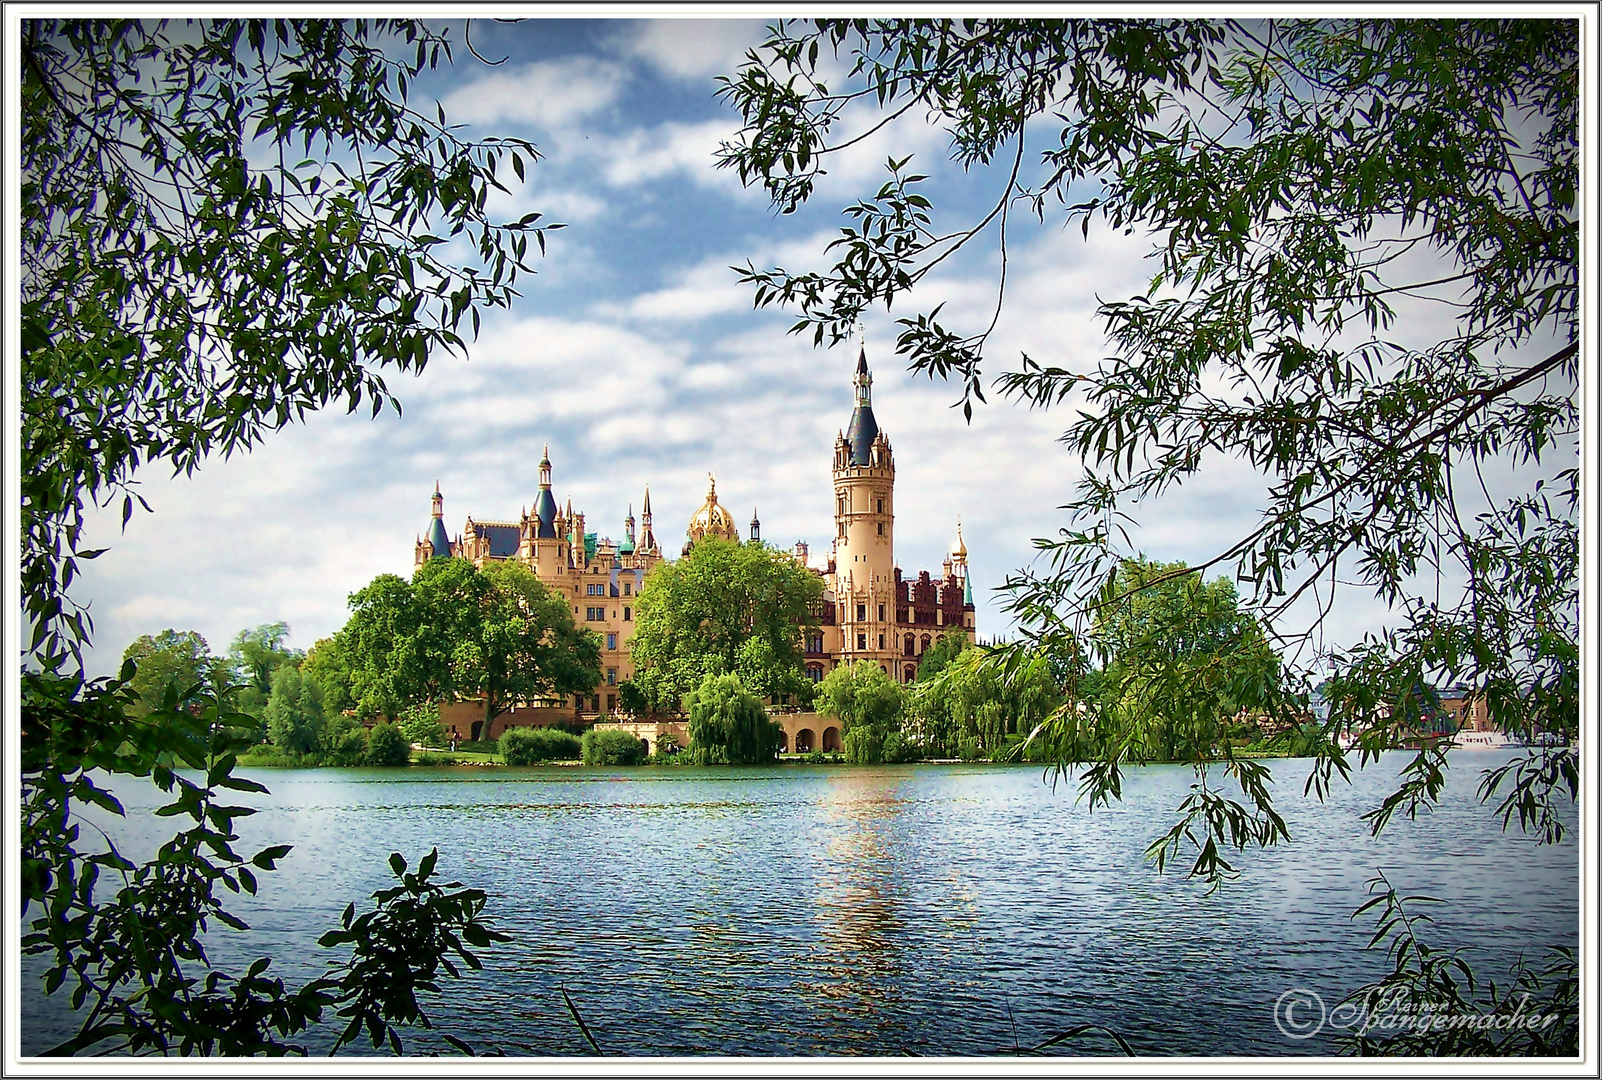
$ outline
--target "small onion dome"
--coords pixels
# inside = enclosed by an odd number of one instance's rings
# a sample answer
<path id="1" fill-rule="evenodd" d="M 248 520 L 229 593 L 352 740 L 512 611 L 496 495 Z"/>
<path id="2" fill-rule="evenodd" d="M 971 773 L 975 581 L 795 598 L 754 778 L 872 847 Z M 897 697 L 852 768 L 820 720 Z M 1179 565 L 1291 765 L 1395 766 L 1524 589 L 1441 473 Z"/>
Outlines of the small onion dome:
<path id="1" fill-rule="evenodd" d="M 965 561 L 968 553 L 962 535 L 960 523 L 957 528 L 957 532 L 956 537 L 951 548 L 951 554 L 954 559 Z"/>
<path id="2" fill-rule="evenodd" d="M 738 542 L 738 531 L 731 514 L 716 501 L 715 478 L 709 473 L 709 485 L 705 503 L 693 515 L 687 528 L 691 544 L 701 541 L 704 537 L 711 536 Z"/>

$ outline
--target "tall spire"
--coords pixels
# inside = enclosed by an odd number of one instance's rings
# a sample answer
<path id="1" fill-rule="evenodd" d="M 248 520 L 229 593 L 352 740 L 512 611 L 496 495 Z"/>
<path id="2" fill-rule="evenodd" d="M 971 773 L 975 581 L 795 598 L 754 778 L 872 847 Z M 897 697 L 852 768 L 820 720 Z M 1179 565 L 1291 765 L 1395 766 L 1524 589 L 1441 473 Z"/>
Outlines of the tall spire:
<path id="1" fill-rule="evenodd" d="M 760 541 L 760 523 L 757 514 L 757 510 L 753 506 L 753 514 L 749 528 L 749 542 L 756 543 Z"/>
<path id="2" fill-rule="evenodd" d="M 657 546 L 652 529 L 652 516 L 649 485 L 646 484 L 642 508 L 641 526 L 642 532 L 638 548 L 645 552 L 650 552 L 655 550 Z"/>
<path id="3" fill-rule="evenodd" d="M 537 538 L 554 539 L 558 537 L 556 526 L 557 508 L 551 488 L 551 466 L 548 444 L 545 444 L 539 467 L 539 490 L 535 504 L 535 515 L 538 520 L 538 526 L 535 532 Z"/>
<path id="4" fill-rule="evenodd" d="M 437 479 L 436 486 L 432 496 L 432 508 L 431 519 L 427 535 L 431 551 L 430 557 L 447 557 L 451 554 L 449 539 L 443 523 L 443 499 Z"/>
<path id="5" fill-rule="evenodd" d="M 867 365 L 865 349 L 860 351 L 853 383 L 855 388 L 856 404 L 845 438 L 849 448 L 849 465 L 864 466 L 872 464 L 872 449 L 879 431 L 871 406 L 871 391 L 872 377 Z"/>

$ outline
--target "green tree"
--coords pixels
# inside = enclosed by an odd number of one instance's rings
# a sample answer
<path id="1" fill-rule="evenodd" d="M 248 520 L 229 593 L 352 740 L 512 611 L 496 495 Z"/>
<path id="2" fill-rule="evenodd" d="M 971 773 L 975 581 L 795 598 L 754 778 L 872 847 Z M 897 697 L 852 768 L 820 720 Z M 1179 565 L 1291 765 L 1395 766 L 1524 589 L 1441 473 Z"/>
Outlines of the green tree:
<path id="1" fill-rule="evenodd" d="M 396 766 L 409 764 L 411 749 L 408 740 L 398 727 L 389 723 L 380 723 L 371 728 L 367 735 L 367 747 L 364 763 L 377 766 Z"/>
<path id="2" fill-rule="evenodd" d="M 226 657 L 232 681 L 241 687 L 235 700 L 241 712 L 260 717 L 271 693 L 273 674 L 284 664 L 300 665 L 305 655 L 302 651 L 287 648 L 284 643 L 288 635 L 288 624 L 282 621 L 239 631 L 231 644 Z"/>
<path id="3" fill-rule="evenodd" d="M 143 635 L 125 648 L 123 662 L 133 662 L 137 669 L 130 684 L 139 696 L 135 711 L 141 717 L 160 707 L 169 690 L 176 692 L 179 705 L 189 705 L 201 700 L 206 693 L 217 691 L 228 684 L 226 664 L 212 655 L 205 639 L 196 631 L 176 631 L 168 628 L 155 635 Z"/>
<path id="4" fill-rule="evenodd" d="M 700 687 L 708 674 L 738 674 L 743 684 L 758 696 L 776 700 L 785 694 L 803 698 L 812 691 L 803 666 L 805 634 L 817 627 L 822 594 L 821 579 L 787 555 L 759 544 L 743 544 L 711 538 L 699 542 L 688 556 L 674 563 L 661 563 L 645 581 L 636 610 L 636 629 L 631 645 L 636 671 L 634 679 L 654 710 L 679 711 L 686 695 Z"/>
<path id="5" fill-rule="evenodd" d="M 641 717 L 647 714 L 650 708 L 649 701 L 645 693 L 633 679 L 627 679 L 620 683 L 618 689 L 618 698 L 620 707 L 624 713 L 636 717 Z"/>
<path id="6" fill-rule="evenodd" d="M 948 631 L 941 634 L 921 656 L 916 672 L 915 681 L 924 681 L 935 676 L 960 654 L 971 646 L 966 633 L 959 631 Z"/>
<path id="7" fill-rule="evenodd" d="M 699 764 L 725 763 L 738 765 L 775 763 L 783 733 L 781 724 L 770 718 L 759 697 L 746 688 L 739 676 L 732 674 L 708 674 L 698 688 L 686 697 L 685 706 L 688 716 L 687 728 L 693 760 Z"/>
<path id="8" fill-rule="evenodd" d="M 318 737 L 318 749 L 314 757 L 318 764 L 333 766 L 354 766 L 366 763 L 369 751 L 368 733 L 360 721 L 347 714 L 338 713 L 327 715 Z"/>
<path id="9" fill-rule="evenodd" d="M 495 563 L 481 571 L 465 558 L 434 558 L 419 567 L 410 583 L 392 574 L 381 575 L 350 598 L 352 616 L 337 637 L 351 673 L 352 692 L 359 714 L 396 716 L 408 705 L 482 697 L 487 723 L 516 703 L 590 690 L 600 681 L 599 637 L 575 625 L 565 601 L 550 592 L 523 563 Z"/>
<path id="10" fill-rule="evenodd" d="M 302 672 L 314 679 L 323 691 L 325 710 L 331 715 L 356 708 L 356 702 L 352 695 L 352 679 L 344 641 L 339 633 L 315 642 L 300 665 Z"/>
<path id="11" fill-rule="evenodd" d="M 1153 275 L 1142 295 L 1098 301 L 1109 347 L 1087 357 L 1030 354 L 996 380 L 1001 391 L 1033 405 L 1070 410 L 1064 440 L 1086 463 L 1068 529 L 1039 543 L 1045 558 L 1008 581 L 1027 650 L 1087 638 L 1124 557 L 1130 506 L 1183 484 L 1218 458 L 1250 463 L 1267 481 L 1260 523 L 1189 570 L 1223 567 L 1249 588 L 1244 602 L 1285 651 L 1306 645 L 1277 707 L 1282 722 L 1302 716 L 1308 683 L 1328 674 L 1331 709 L 1308 789 L 1319 793 L 1349 769 L 1340 741 L 1358 736 L 1364 763 L 1401 738 L 1387 711 L 1420 683 L 1461 683 L 1484 694 L 1501 731 L 1557 735 L 1494 772 L 1482 791 L 1502 815 L 1555 840 L 1563 826 L 1551 803 L 1578 793 L 1577 732 L 1578 22 L 1554 20 L 854 20 L 782 22 L 720 91 L 746 122 L 721 159 L 788 213 L 801 208 L 834 154 L 910 114 L 946 126 L 954 162 L 997 187 L 978 219 L 944 219 L 908 158 L 891 156 L 889 180 L 853 206 L 824 272 L 745 269 L 759 305 L 787 305 L 816 342 L 843 340 L 869 305 L 906 302 L 961 247 L 996 242 L 1002 267 L 1022 209 L 1041 219 L 1058 206 L 1086 238 L 1094 228 L 1150 236 Z M 897 347 L 912 369 L 961 382 L 965 415 L 983 398 L 987 344 L 1006 302 L 1000 287 L 995 310 L 962 327 L 936 309 L 902 314 Z M 1193 824 L 1198 872 L 1223 871 L 1201 852 L 1278 835 L 1270 793 L 1249 772 L 1234 771 L 1240 798 L 1219 796 Z M 1338 591 L 1358 587 L 1386 602 L 1396 621 L 1354 645 L 1317 649 L 1315 636 Z M 1425 745 L 1369 824 L 1377 832 L 1397 809 L 1412 814 L 1440 791 L 1445 750 Z M 1083 761 L 1092 804 L 1120 792 L 1117 756 Z M 1064 724 L 1079 724 L 1081 666 L 1065 674 Z M 1097 745 L 1115 756 L 1127 732 L 1102 740 L 1063 739 L 1069 754 Z M 1481 490 L 1480 475 L 1506 470 L 1512 494 Z M 819 66 L 844 55 L 845 79 L 823 78 Z"/>
<path id="12" fill-rule="evenodd" d="M 441 658 L 423 653 L 415 639 L 421 621 L 412 584 L 395 574 L 382 574 L 347 599 L 352 613 L 344 627 L 335 635 L 330 666 L 341 664 L 349 674 L 349 697 L 356 712 L 363 717 L 394 716 L 409 703 L 421 700 L 440 700 L 440 675 L 431 673 L 449 669 Z"/>
<path id="13" fill-rule="evenodd" d="M 425 701 L 401 710 L 395 723 L 412 743 L 427 746 L 440 746 L 444 739 L 444 729 L 440 719 L 440 707 L 438 702 Z"/>
<path id="14" fill-rule="evenodd" d="M 904 692 L 876 663 L 863 661 L 852 664 L 843 664 L 830 671 L 818 687 L 817 704 L 819 711 L 837 718 L 842 722 L 843 737 L 842 746 L 849 761 L 856 763 L 877 763 L 882 761 L 886 737 L 900 729 Z"/>
<path id="15" fill-rule="evenodd" d="M 283 751 L 298 756 L 314 757 L 320 748 L 325 719 L 321 691 L 316 682 L 292 665 L 284 664 L 273 674 L 271 692 L 263 716 L 271 743 Z"/>
<path id="16" fill-rule="evenodd" d="M 264 974 L 265 958 L 237 975 L 210 967 L 199 940 L 209 924 L 240 926 L 213 890 L 255 891 L 254 870 L 270 870 L 288 848 L 272 845 L 248 859 L 232 848 L 232 822 L 251 811 L 216 801 L 221 790 L 265 790 L 231 773 L 251 721 L 217 694 L 144 716 L 128 664 L 114 680 L 85 680 L 81 655 L 94 626 L 71 592 L 83 560 L 84 505 L 121 503 L 124 523 L 133 513 L 137 468 L 156 463 L 190 474 L 212 451 L 246 452 L 268 433 L 335 401 L 378 409 L 394 400 L 382 370 L 417 371 L 439 350 L 461 350 L 484 310 L 510 302 L 518 273 L 532 272 L 530 238 L 544 247 L 537 214 L 498 224 L 484 210 L 505 161 L 520 175 L 536 155 L 522 140 L 464 141 L 440 114 L 407 103 L 411 82 L 452 54 L 447 36 L 411 22 L 58 20 L 33 18 L 20 23 L 21 579 L 29 647 L 23 676 L 21 877 L 25 952 L 48 955 L 47 992 L 68 986 L 82 1009 L 82 1030 L 55 1052 L 280 1054 L 331 1005 L 352 1022 L 338 1046 L 365 1029 L 375 1044 L 402 1051 L 396 1025 L 427 1024 L 415 998 L 452 954 L 476 967 L 469 949 L 499 939 L 482 922 L 483 893 L 432 885 L 433 855 L 401 884 L 377 896 L 377 911 L 347 917 L 340 941 L 353 947 L 351 963 L 295 990 Z M 175 798 L 158 813 L 195 822 L 161 847 L 160 859 L 137 865 L 74 826 L 74 805 L 122 809 L 96 782 L 103 771 L 148 778 Z M 430 934 L 397 937 L 394 921 L 415 908 L 430 920 Z M 121 875 L 118 891 L 91 887 L 101 868 Z M 175 761 L 200 773 L 199 783 L 173 771 Z"/>
<path id="17" fill-rule="evenodd" d="M 960 653 L 933 677 L 916 682 L 907 694 L 903 730 L 934 756 L 1001 759 L 1014 754 L 1014 736 L 1037 737 L 1034 729 L 1052 716 L 1062 700 L 1048 660 L 1037 653 L 1015 653 L 1004 649 L 970 648 Z"/>
<path id="18" fill-rule="evenodd" d="M 1240 610 L 1234 584 L 1221 577 L 1207 584 L 1184 564 L 1160 564 L 1138 559 L 1125 561 L 1109 584 L 1107 605 L 1101 609 L 1090 639 L 1104 662 L 1100 701 L 1094 702 L 1099 719 L 1120 733 L 1120 744 L 1107 752 L 1134 760 L 1228 761 L 1232 742 L 1245 742 L 1257 716 L 1273 711 L 1280 696 L 1280 661 L 1254 616 Z"/>
<path id="19" fill-rule="evenodd" d="M 477 637 L 458 644 L 452 658 L 463 667 L 458 677 L 459 692 L 484 696 L 486 725 L 518 701 L 532 702 L 592 690 L 601 680 L 599 635 L 576 625 L 565 599 L 547 588 L 525 564 L 509 561 L 490 564 L 482 573 L 491 588 L 481 608 Z"/>

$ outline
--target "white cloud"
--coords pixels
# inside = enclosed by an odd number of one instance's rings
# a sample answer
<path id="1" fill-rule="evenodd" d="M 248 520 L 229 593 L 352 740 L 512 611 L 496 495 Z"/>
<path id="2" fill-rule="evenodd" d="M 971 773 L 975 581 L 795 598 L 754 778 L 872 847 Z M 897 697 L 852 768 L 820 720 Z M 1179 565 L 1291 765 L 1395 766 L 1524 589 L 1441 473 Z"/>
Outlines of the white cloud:
<path id="1" fill-rule="evenodd" d="M 746 51 L 764 38 L 764 22 L 757 20 L 698 19 L 682 18 L 653 20 L 631 25 L 622 37 L 622 49 L 626 54 L 642 59 L 667 76 L 687 80 L 707 79 L 718 74 L 732 74 L 739 65 Z"/>
<path id="2" fill-rule="evenodd" d="M 720 119 L 695 123 L 668 122 L 651 128 L 634 129 L 612 139 L 594 141 L 603 162 L 602 170 L 607 183 L 615 188 L 625 188 L 678 173 L 702 186 L 723 189 L 732 193 L 742 190 L 736 175 L 730 170 L 714 170 L 715 154 L 722 141 L 730 137 L 735 129 L 729 120 Z"/>
<path id="3" fill-rule="evenodd" d="M 509 123 L 539 130 L 567 128 L 594 115 L 617 101 L 627 74 L 618 64 L 596 58 L 574 56 L 497 70 L 449 93 L 442 101 L 449 120 L 483 125 Z"/>

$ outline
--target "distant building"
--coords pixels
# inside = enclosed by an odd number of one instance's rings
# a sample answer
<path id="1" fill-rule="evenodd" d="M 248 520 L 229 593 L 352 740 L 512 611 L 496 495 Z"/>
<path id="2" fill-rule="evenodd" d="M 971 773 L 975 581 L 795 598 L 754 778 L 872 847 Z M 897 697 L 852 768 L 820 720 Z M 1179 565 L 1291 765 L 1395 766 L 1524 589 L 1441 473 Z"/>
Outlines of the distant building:
<path id="1" fill-rule="evenodd" d="M 810 565 L 808 543 L 796 542 L 792 556 L 824 579 L 820 630 L 804 643 L 806 673 L 817 682 L 840 663 L 872 661 L 899 683 L 911 683 L 921 656 L 943 632 L 958 631 L 975 641 L 975 609 L 961 525 L 938 578 L 926 570 L 905 579 L 894 557 L 894 462 L 889 440 L 878 425 L 871 406 L 871 378 L 864 353 L 860 351 L 854 381 L 856 400 L 848 429 L 835 440 L 833 472 L 835 531 L 830 556 L 821 566 Z M 539 466 L 539 488 L 532 512 L 524 510 L 516 520 L 467 520 L 455 540 L 450 539 L 443 523 L 443 497 L 436 483 L 428 532 L 416 542 L 414 568 L 437 556 L 459 556 L 480 565 L 513 558 L 528 565 L 547 587 L 569 598 L 576 622 L 602 636 L 602 681 L 592 692 L 559 704 L 589 720 L 617 711 L 617 687 L 634 672 L 629 650 L 637 599 L 652 570 L 664 557 L 654 534 L 649 487 L 645 488 L 638 535 L 631 505 L 620 543 L 586 530 L 585 513 L 556 507 L 548 445 Z M 734 518 L 717 500 L 716 479 L 709 474 L 706 499 L 688 520 L 682 555 L 707 536 L 741 540 Z M 747 540 L 761 543 L 760 525 L 754 509 Z M 494 737 L 505 723 L 474 736 Z"/>

